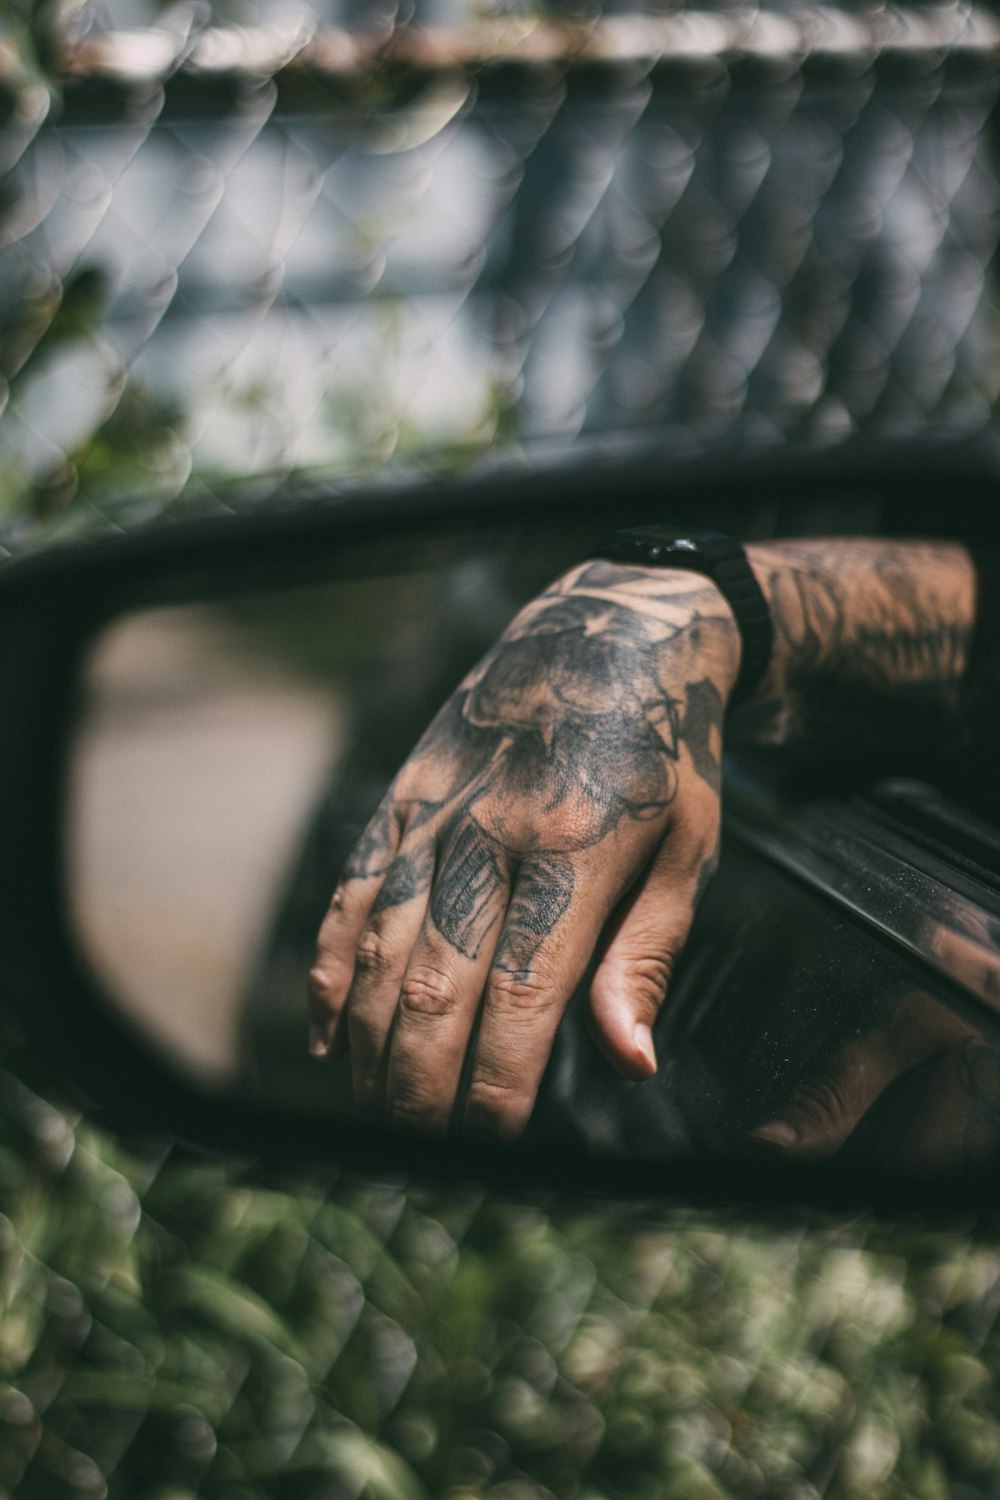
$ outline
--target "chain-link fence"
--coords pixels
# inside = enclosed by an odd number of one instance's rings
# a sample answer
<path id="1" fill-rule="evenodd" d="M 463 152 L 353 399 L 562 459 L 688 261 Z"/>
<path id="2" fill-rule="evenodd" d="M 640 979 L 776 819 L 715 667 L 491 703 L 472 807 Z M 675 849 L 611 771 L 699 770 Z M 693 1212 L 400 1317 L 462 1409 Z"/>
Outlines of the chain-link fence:
<path id="1" fill-rule="evenodd" d="M 996 399 L 1000 321 L 990 271 L 997 233 L 998 179 L 987 122 L 998 86 L 998 23 L 973 7 L 952 5 L 899 12 L 770 9 L 499 18 L 473 25 L 384 25 L 363 33 L 285 16 L 248 27 L 195 24 L 192 11 L 168 12 L 159 27 L 83 36 L 69 54 L 59 105 L 40 84 L 15 88 L 3 141 L 7 187 L 2 221 L 0 362 L 7 386 L 0 465 L 7 502 L 48 515 L 80 496 L 108 505 L 125 494 L 164 503 L 181 496 L 237 501 L 294 475 L 362 474 L 392 463 L 439 463 L 544 439 L 656 427 L 686 453 L 725 441 L 821 440 L 857 429 L 983 423 Z"/>
<path id="2" fill-rule="evenodd" d="M 528 1500 L 717 1500 L 721 1497 L 983 1497 L 1000 1485 L 1000 1436 L 992 1385 L 999 1357 L 1000 1255 L 957 1234 L 873 1234 L 863 1225 L 740 1231 L 730 1222 L 610 1205 L 515 1204 L 471 1190 L 404 1192 L 399 1187 L 263 1178 L 156 1144 L 114 1141 L 23 1080 L 23 1062 L 0 1075 L 3 1301 L 0 1384 L 0 1493 L 24 1500 L 278 1500 L 425 1500 L 436 1496 Z"/>

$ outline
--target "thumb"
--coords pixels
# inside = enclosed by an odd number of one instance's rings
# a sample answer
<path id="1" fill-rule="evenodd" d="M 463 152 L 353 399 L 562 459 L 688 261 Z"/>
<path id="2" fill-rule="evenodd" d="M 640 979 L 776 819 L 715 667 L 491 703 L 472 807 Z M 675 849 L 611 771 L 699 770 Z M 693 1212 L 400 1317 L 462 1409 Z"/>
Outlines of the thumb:
<path id="1" fill-rule="evenodd" d="M 715 866 L 715 856 L 698 860 L 693 870 L 687 861 L 680 863 L 668 840 L 662 844 L 653 862 L 619 910 L 617 921 L 590 984 L 590 1028 L 595 1040 L 613 1066 L 628 1079 L 643 1080 L 654 1076 L 657 1066 L 651 1029 L 664 1001 L 672 970 L 688 936 L 700 893 Z"/>
<path id="2" fill-rule="evenodd" d="M 842 1145 L 881 1095 L 910 1065 L 906 1059 L 890 1057 L 876 1036 L 848 1042 L 798 1084 L 779 1116 L 753 1130 L 754 1139 L 800 1158 L 821 1159 L 832 1156 Z"/>
<path id="3" fill-rule="evenodd" d="M 968 1034 L 968 1026 L 933 997 L 921 991 L 913 991 L 895 1001 L 889 1022 L 863 1037 L 850 1039 L 812 1070 L 796 1088 L 779 1116 L 753 1130 L 753 1138 L 799 1157 L 820 1159 L 834 1155 L 883 1093 L 901 1076 Z"/>

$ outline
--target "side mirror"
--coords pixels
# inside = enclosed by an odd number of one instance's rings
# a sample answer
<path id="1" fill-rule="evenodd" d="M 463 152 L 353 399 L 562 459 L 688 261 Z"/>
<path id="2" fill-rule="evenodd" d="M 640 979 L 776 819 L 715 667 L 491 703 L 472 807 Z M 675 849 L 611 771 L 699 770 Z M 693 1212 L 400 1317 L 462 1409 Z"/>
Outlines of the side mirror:
<path id="1" fill-rule="evenodd" d="M 115 1120 L 145 1123 L 217 1148 L 390 1171 L 471 1176 L 509 1184 L 603 1189 L 699 1201 L 967 1209 L 992 1204 L 1000 1146 L 1000 885 L 969 878 L 969 839 L 987 865 L 999 844 L 991 830 L 957 823 L 932 790 L 893 785 L 859 801 L 816 796 L 795 803 L 743 766 L 731 771 L 723 863 L 704 901 L 658 1028 L 659 1074 L 643 1085 L 617 1079 L 589 1039 L 582 996 L 566 1012 L 529 1131 L 510 1147 L 396 1131 L 355 1111 L 347 1061 L 317 1063 L 306 1051 L 305 981 L 317 930 L 339 870 L 393 775 L 438 706 L 521 604 L 622 519 L 621 492 L 650 495 L 644 461 L 414 485 L 268 513 L 157 529 L 41 554 L 10 565 L 0 579 L 0 651 L 7 706 L 0 741 L 0 974 L 5 998 L 34 1039 Z M 679 475 L 670 506 L 689 521 L 747 531 L 808 521 L 800 469 Z M 783 1157 L 755 1134 L 798 1089 L 832 1114 L 824 1146 L 807 1159 Z M 649 500 L 628 508 L 637 522 L 663 508 Z"/>

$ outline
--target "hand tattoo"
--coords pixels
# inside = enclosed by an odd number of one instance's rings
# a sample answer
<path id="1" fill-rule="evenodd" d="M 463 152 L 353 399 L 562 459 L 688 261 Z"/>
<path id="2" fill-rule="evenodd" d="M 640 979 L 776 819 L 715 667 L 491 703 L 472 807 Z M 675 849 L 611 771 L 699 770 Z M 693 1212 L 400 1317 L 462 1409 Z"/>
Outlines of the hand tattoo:
<path id="1" fill-rule="evenodd" d="M 496 923 L 495 898 L 504 887 L 504 866 L 501 848 L 472 821 L 461 825 L 451 844 L 435 885 L 431 905 L 431 914 L 437 928 L 456 949 L 468 957 L 475 958 L 483 941 Z"/>
<path id="2" fill-rule="evenodd" d="M 506 918 L 503 934 L 494 961 L 494 966 L 524 980 L 530 974 L 532 961 L 539 948 L 569 907 L 574 888 L 574 877 L 569 860 L 564 856 L 554 854 L 533 857 L 521 867 L 519 878 Z"/>
<path id="3" fill-rule="evenodd" d="M 500 920 L 504 924 L 494 966 L 521 978 L 529 974 L 534 956 L 570 906 L 575 887 L 571 856 L 594 845 L 628 822 L 664 821 L 677 792 L 680 752 L 686 747 L 695 774 L 718 795 L 724 691 L 706 674 L 699 632 L 731 627 L 711 586 L 670 594 L 646 572 L 596 562 L 583 569 L 571 587 L 558 584 L 519 617 L 438 714 L 368 828 L 345 873 L 347 879 L 388 872 L 373 909 L 379 912 L 432 889 L 430 912 L 435 927 L 455 950 L 474 959 Z M 405 789 L 415 774 L 424 786 L 442 786 L 442 800 L 405 798 Z M 685 682 L 687 661 L 698 661 L 699 676 Z M 394 854 L 404 832 L 407 852 Z M 422 827 L 426 835 L 414 845 L 413 833 Z M 504 892 L 513 890 L 504 914 Z"/>

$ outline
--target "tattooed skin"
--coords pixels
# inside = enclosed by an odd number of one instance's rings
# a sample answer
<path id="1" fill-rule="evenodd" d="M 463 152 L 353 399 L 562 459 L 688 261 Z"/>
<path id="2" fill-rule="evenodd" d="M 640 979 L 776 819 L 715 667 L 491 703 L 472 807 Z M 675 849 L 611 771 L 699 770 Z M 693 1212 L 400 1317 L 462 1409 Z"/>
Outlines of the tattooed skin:
<path id="1" fill-rule="evenodd" d="M 519 881 L 507 914 L 503 935 L 494 960 L 495 966 L 523 980 L 530 974 L 532 961 L 541 943 L 554 928 L 569 907 L 574 888 L 574 879 L 571 865 L 565 856 L 552 854 L 533 857 L 522 866 Z"/>
<path id="2" fill-rule="evenodd" d="M 434 888 L 431 910 L 432 917 L 438 929 L 457 950 L 470 957 L 477 956 L 480 946 L 496 923 L 492 899 L 503 887 L 504 875 L 501 849 L 473 821 L 463 824 L 450 846 Z"/>
<path id="3" fill-rule="evenodd" d="M 466 1118 L 518 1130 L 527 1117 L 559 1017 L 608 923 L 614 928 L 590 982 L 596 1028 L 609 1057 L 632 1078 L 648 1077 L 657 1066 L 650 1028 L 695 907 L 717 861 L 723 718 L 739 668 L 740 644 L 733 614 L 715 585 L 694 574 L 593 560 L 566 574 L 520 612 L 494 647 L 451 695 L 402 768 L 347 864 L 321 932 L 310 988 L 315 1051 L 327 1051 L 343 1013 L 348 1017 L 356 1094 L 409 1120 L 446 1125 L 477 1018 Z M 731 726 L 766 744 L 809 727 L 834 757 L 851 753 L 875 714 L 914 737 L 929 736 L 929 706 L 943 719 L 957 700 L 975 610 L 970 561 L 958 546 L 842 539 L 752 546 L 747 553 L 775 619 L 775 647 L 767 678 Z"/>
<path id="4" fill-rule="evenodd" d="M 694 771 L 717 796 L 721 772 L 721 729 L 725 700 L 719 686 L 706 676 L 676 681 L 676 645 L 694 627 L 730 628 L 711 589 L 669 594 L 660 587 L 643 610 L 651 590 L 649 573 L 598 563 L 586 567 L 570 594 L 554 588 L 513 625 L 447 703 L 429 728 L 344 871 L 347 879 L 387 873 L 374 905 L 379 913 L 431 889 L 431 916 L 439 932 L 460 953 L 473 959 L 498 923 L 497 898 L 517 879 L 494 964 L 511 974 L 527 975 L 534 955 L 570 906 L 576 881 L 569 855 L 593 846 L 627 822 L 663 821 L 676 795 L 681 747 L 686 745 Z M 449 795 L 441 799 L 406 799 L 402 783 L 429 766 Z M 407 852 L 393 858 L 402 830 L 411 837 Z M 622 590 L 640 589 L 635 604 L 622 602 Z M 411 835 L 426 826 L 427 838 L 413 849 Z M 690 606 L 695 598 L 707 607 L 704 617 Z M 684 624 L 675 619 L 683 600 Z"/>
<path id="5" fill-rule="evenodd" d="M 756 706 L 755 738 L 786 741 L 817 718 L 825 736 L 840 723 L 842 748 L 854 729 L 871 730 L 871 720 L 882 705 L 931 714 L 923 724 L 927 734 L 941 733 L 958 703 L 971 640 L 975 603 L 971 565 L 962 548 L 952 544 L 840 539 L 763 545 L 750 549 L 758 577 L 770 605 L 776 633 L 775 661 L 767 688 Z M 899 722 L 878 723 L 877 733 L 886 741 L 907 731 Z"/>
<path id="6" fill-rule="evenodd" d="M 694 769 L 709 788 L 718 794 L 721 782 L 721 737 L 719 733 L 723 715 L 724 705 L 717 687 L 706 678 L 688 685 L 686 709 L 683 724 L 683 732 L 690 749 Z"/>

